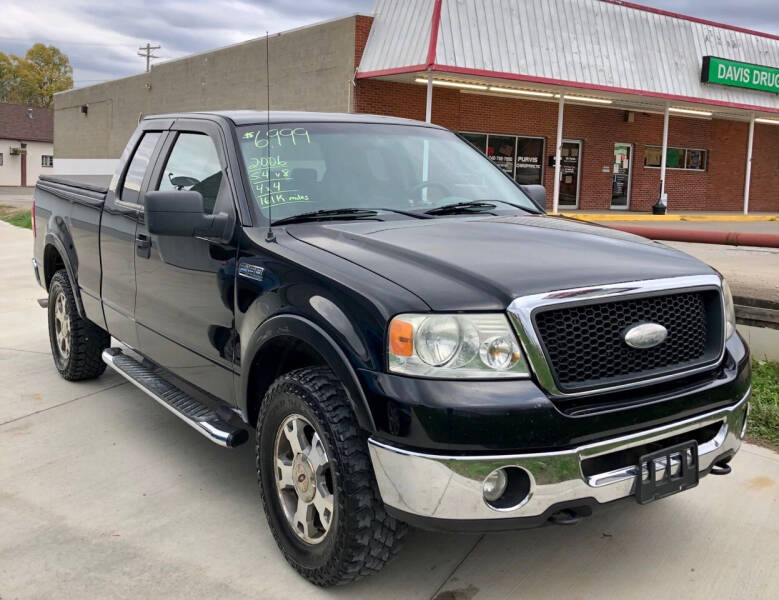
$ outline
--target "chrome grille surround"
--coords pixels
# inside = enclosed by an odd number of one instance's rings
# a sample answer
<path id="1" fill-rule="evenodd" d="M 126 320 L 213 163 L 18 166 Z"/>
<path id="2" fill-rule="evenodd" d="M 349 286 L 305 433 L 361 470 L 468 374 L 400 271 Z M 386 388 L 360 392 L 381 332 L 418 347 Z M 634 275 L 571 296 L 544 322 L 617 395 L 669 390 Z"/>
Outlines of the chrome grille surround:
<path id="1" fill-rule="evenodd" d="M 710 368 L 721 361 L 725 350 L 725 310 L 721 279 L 717 274 L 713 274 L 636 281 L 553 291 L 516 298 L 508 307 L 509 317 L 518 335 L 526 357 L 541 385 L 551 396 L 570 397 L 634 388 L 690 375 Z M 559 388 L 551 366 L 547 360 L 544 349 L 533 320 L 533 314 L 537 309 L 555 306 L 575 306 L 595 300 L 612 301 L 640 296 L 647 296 L 698 290 L 718 290 L 721 306 L 722 346 L 716 360 L 681 371 L 649 377 L 628 383 L 602 386 L 582 391 L 565 392 Z"/>

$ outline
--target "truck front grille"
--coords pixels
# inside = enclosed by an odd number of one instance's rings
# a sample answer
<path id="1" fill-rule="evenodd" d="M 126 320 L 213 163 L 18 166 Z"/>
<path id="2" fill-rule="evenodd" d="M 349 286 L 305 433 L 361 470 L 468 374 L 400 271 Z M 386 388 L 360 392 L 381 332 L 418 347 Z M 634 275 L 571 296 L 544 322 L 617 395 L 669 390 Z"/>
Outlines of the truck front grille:
<path id="1" fill-rule="evenodd" d="M 533 318 L 540 341 L 558 388 L 566 393 L 638 381 L 670 373 L 681 372 L 717 359 L 720 354 L 722 342 L 722 313 L 719 293 L 715 290 L 704 290 L 645 297 L 596 302 L 556 308 L 542 309 L 535 312 Z M 667 329 L 668 335 L 664 342 L 653 348 L 635 349 L 625 343 L 623 336 L 627 328 L 644 322 L 659 323 Z"/>

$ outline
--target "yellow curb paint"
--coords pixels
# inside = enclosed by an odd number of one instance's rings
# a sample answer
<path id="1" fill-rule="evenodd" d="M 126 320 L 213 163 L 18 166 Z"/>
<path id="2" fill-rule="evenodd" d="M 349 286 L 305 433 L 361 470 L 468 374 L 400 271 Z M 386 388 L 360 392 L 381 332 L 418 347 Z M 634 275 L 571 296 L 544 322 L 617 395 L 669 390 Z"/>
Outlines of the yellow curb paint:
<path id="1" fill-rule="evenodd" d="M 679 215 L 623 214 L 604 214 L 582 213 L 558 213 L 558 215 L 587 221 L 651 221 L 655 222 L 668 221 L 699 221 L 740 222 L 758 222 L 779 221 L 779 215 L 708 215 L 704 214 L 698 215 Z"/>

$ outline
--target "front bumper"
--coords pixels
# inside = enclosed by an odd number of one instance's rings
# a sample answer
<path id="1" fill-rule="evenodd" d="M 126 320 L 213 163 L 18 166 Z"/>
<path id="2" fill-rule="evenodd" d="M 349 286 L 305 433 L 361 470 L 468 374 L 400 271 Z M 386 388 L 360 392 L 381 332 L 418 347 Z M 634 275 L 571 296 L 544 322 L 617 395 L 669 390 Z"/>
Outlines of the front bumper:
<path id="1" fill-rule="evenodd" d="M 730 457 L 739 449 L 745 431 L 750 388 L 735 405 L 644 431 L 587 444 L 573 449 L 553 452 L 486 456 L 449 456 L 420 453 L 387 444 L 371 437 L 369 448 L 375 474 L 383 501 L 395 514 L 414 522 L 436 528 L 453 529 L 452 522 L 468 522 L 471 531 L 474 524 L 482 523 L 485 529 L 497 529 L 505 520 L 506 528 L 520 527 L 523 519 L 538 525 L 539 517 L 547 518 L 553 508 L 576 505 L 578 500 L 586 505 L 608 503 L 634 494 L 638 468 L 633 465 L 586 475 L 582 462 L 597 458 L 602 459 L 645 446 L 663 444 L 664 440 L 693 434 L 702 430 L 713 432 L 711 438 L 699 442 L 699 472 L 706 475 L 713 464 Z M 530 478 L 530 491 L 518 505 L 509 508 L 495 509 L 483 500 L 482 487 L 484 478 L 495 469 L 509 466 L 522 468 Z"/>

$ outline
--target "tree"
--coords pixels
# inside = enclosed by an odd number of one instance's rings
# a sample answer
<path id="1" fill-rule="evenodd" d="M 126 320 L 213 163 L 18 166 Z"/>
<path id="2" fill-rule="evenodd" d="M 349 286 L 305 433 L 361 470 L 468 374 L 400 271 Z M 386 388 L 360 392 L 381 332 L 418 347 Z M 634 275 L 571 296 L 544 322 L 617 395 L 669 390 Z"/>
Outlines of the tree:
<path id="1" fill-rule="evenodd" d="M 53 46 L 36 43 L 27 52 L 24 58 L 0 53 L 0 101 L 43 107 L 51 107 L 54 93 L 73 87 L 73 70 L 66 55 Z"/>
<path id="2" fill-rule="evenodd" d="M 9 56 L 4 53 L 0 52 L 0 102 L 13 102 L 15 92 L 18 88 L 18 77 L 16 69 L 15 57 L 13 55 Z"/>

